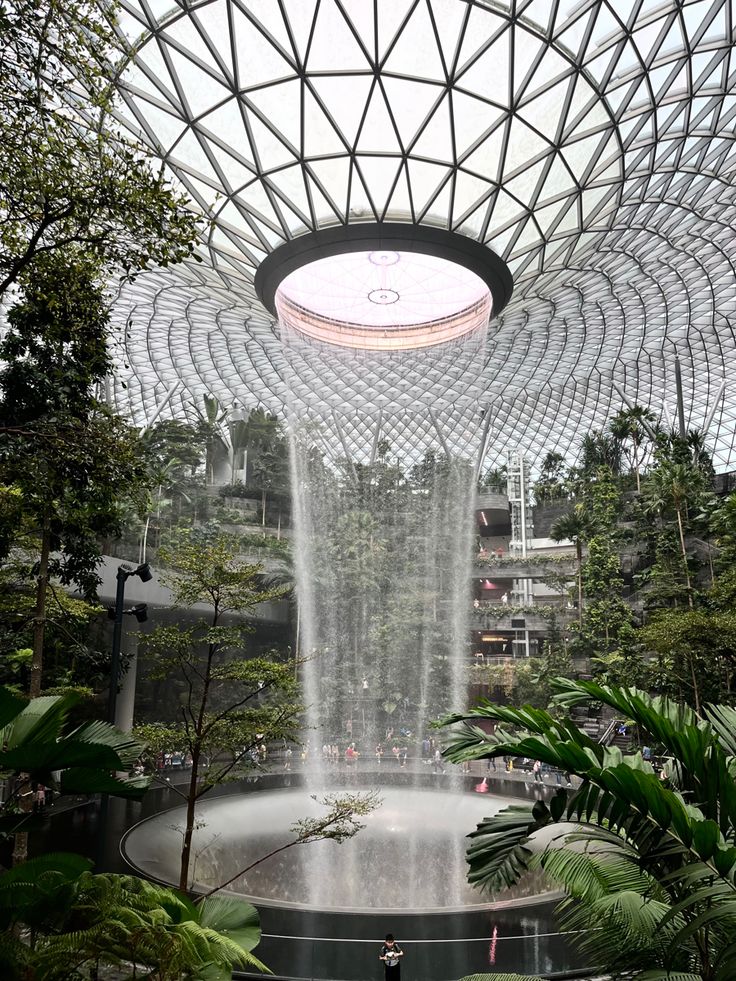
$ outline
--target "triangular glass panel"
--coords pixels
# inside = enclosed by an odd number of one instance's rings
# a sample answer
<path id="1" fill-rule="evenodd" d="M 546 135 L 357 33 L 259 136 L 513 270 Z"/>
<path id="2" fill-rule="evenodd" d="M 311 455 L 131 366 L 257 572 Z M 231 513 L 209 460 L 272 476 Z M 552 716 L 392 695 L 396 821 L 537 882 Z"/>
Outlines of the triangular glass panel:
<path id="1" fill-rule="evenodd" d="M 566 15 L 558 18 L 555 30 L 555 39 L 562 48 L 569 50 L 576 61 L 582 53 L 581 47 L 587 34 L 589 23 L 592 17 L 597 15 L 598 4 L 590 4 L 587 10 L 583 11 L 571 21 Z"/>
<path id="2" fill-rule="evenodd" d="M 439 161 L 454 162 L 453 155 L 453 145 L 449 104 L 449 96 L 446 95 L 421 132 L 416 141 L 409 149 L 413 156 L 424 156 Z"/>
<path id="3" fill-rule="evenodd" d="M 408 22 L 382 66 L 384 71 L 442 82 L 446 82 L 446 76 L 425 0 L 421 0 L 414 9 Z"/>
<path id="4" fill-rule="evenodd" d="M 362 122 L 356 145 L 356 151 L 360 153 L 373 152 L 380 152 L 401 154 L 402 148 L 399 142 L 380 86 L 376 84 L 371 95 L 367 112 Z"/>
<path id="5" fill-rule="evenodd" d="M 472 8 L 462 4 L 448 3 L 444 0 L 428 0 L 440 40 L 441 49 L 448 72 L 452 70 L 458 52 L 458 48 L 462 26 Z"/>
<path id="6" fill-rule="evenodd" d="M 530 125 L 544 132 L 552 141 L 557 137 L 567 96 L 573 80 L 566 78 L 551 86 L 539 90 L 529 99 L 524 101 L 518 108 L 519 115 Z"/>
<path id="7" fill-rule="evenodd" d="M 439 164 L 416 160 L 409 158 L 407 165 L 415 213 L 420 214 L 439 191 L 441 186 L 449 182 L 449 178 L 452 172 L 450 168 Z"/>
<path id="8" fill-rule="evenodd" d="M 507 225 L 512 223 L 515 225 L 528 213 L 526 208 L 520 203 L 509 195 L 504 190 L 500 190 L 495 200 L 490 221 L 490 227 L 499 230 Z"/>
<path id="9" fill-rule="evenodd" d="M 311 162 L 310 169 L 334 202 L 339 213 L 345 215 L 348 205 L 348 193 L 351 164 L 350 157 L 342 156 L 321 160 L 315 160 Z"/>
<path id="10" fill-rule="evenodd" d="M 299 153 L 301 144 L 301 80 L 293 80 L 251 91 L 247 97 L 247 102 L 255 107 L 283 136 L 286 141 Z"/>
<path id="11" fill-rule="evenodd" d="M 459 72 L 463 71 L 470 61 L 476 61 L 481 51 L 487 51 L 490 38 L 497 37 L 490 47 L 494 46 L 502 36 L 510 30 L 510 21 L 500 13 L 474 4 L 471 8 L 469 17 L 466 24 L 458 60 Z M 508 39 L 506 45 L 508 50 Z"/>
<path id="12" fill-rule="evenodd" d="M 553 147 L 538 133 L 517 117 L 512 117 L 510 132 L 503 170 L 505 179 L 519 168 L 526 166 L 540 156 L 549 154 Z"/>
<path id="13" fill-rule="evenodd" d="M 497 185 L 457 170 L 455 177 L 452 220 L 453 224 L 463 221 L 467 213 L 473 211 L 489 198 Z"/>
<path id="14" fill-rule="evenodd" d="M 274 186 L 280 198 L 288 202 L 299 211 L 301 220 L 311 224 L 311 218 L 308 199 L 305 186 L 304 172 L 300 164 L 274 172 L 269 177 L 269 183 Z"/>
<path id="15" fill-rule="evenodd" d="M 177 161 L 186 169 L 190 170 L 196 175 L 201 175 L 208 180 L 219 183 L 211 163 L 199 142 L 191 130 L 185 133 L 172 151 L 171 159 Z"/>
<path id="16" fill-rule="evenodd" d="M 602 142 L 601 136 L 597 134 L 584 139 L 564 146 L 561 151 L 568 165 L 575 176 L 580 180 L 591 163 L 594 167 L 598 159 L 598 149 Z"/>
<path id="17" fill-rule="evenodd" d="M 260 180 L 254 180 L 240 196 L 249 212 L 253 214 L 267 224 L 278 225 L 278 217 L 274 211 L 271 201 Z"/>
<path id="18" fill-rule="evenodd" d="M 321 0 L 318 9 L 316 24 L 307 60 L 307 70 L 312 73 L 325 72 L 352 71 L 367 70 L 370 65 L 357 40 L 334 0 Z"/>
<path id="19" fill-rule="evenodd" d="M 496 126 L 506 115 L 505 110 L 458 91 L 451 92 L 455 141 L 458 159 L 462 157 L 474 144 L 483 139 L 492 127 Z"/>
<path id="20" fill-rule="evenodd" d="M 408 146 L 443 94 L 444 88 L 434 83 L 415 81 L 386 76 L 381 79 L 388 105 L 395 120 L 401 142 L 404 147 Z"/>
<path id="21" fill-rule="evenodd" d="M 377 57 L 375 49 L 375 31 L 374 8 L 373 3 L 367 3 L 363 0 L 341 0 L 341 6 L 359 37 L 371 61 L 375 61 Z M 272 0 L 265 0 L 266 3 Z"/>
<path id="22" fill-rule="evenodd" d="M 462 160 L 463 169 L 474 172 L 485 179 L 495 182 L 500 180 L 505 131 L 509 123 L 508 119 L 506 124 L 499 127 L 471 153 Z"/>
<path id="23" fill-rule="evenodd" d="M 167 64 L 162 55 L 156 40 L 151 40 L 139 49 L 134 60 L 147 79 L 146 83 L 139 77 L 135 77 L 134 84 L 138 84 L 146 91 L 152 91 L 175 103 L 179 102 L 180 97 L 177 87 L 178 79 L 174 80 L 171 75 Z"/>
<path id="24" fill-rule="evenodd" d="M 294 77 L 294 68 L 235 5 L 231 5 L 232 12 L 238 87 L 242 89 L 263 84 L 277 79 Z"/>
<path id="25" fill-rule="evenodd" d="M 518 22 L 512 27 L 514 40 L 513 75 L 513 86 L 514 100 L 520 100 L 533 83 L 532 79 L 540 64 L 540 57 L 544 49 L 544 42 L 525 28 Z"/>
<path id="26" fill-rule="evenodd" d="M 425 220 L 429 223 L 438 224 L 442 227 L 449 228 L 450 196 L 451 198 L 452 180 L 448 180 L 447 182 L 436 196 L 422 211 L 418 213 L 418 218 Z"/>
<path id="27" fill-rule="evenodd" d="M 506 190 L 528 207 L 533 207 L 538 196 L 538 188 L 547 167 L 547 161 L 543 160 L 523 171 L 513 179 L 504 179 L 503 185 Z"/>
<path id="28" fill-rule="evenodd" d="M 182 134 L 186 127 L 186 123 L 177 116 L 142 100 L 137 100 L 137 104 L 145 121 L 150 127 L 156 141 L 165 154 Z"/>
<path id="29" fill-rule="evenodd" d="M 305 157 L 318 156 L 348 152 L 349 148 L 321 107 L 306 83 L 303 92 L 304 132 L 304 153 Z"/>
<path id="30" fill-rule="evenodd" d="M 349 219 L 370 220 L 377 220 L 372 204 L 370 196 L 359 171 L 355 164 L 351 160 L 351 172 L 350 195 L 348 215 Z"/>
<path id="31" fill-rule="evenodd" d="M 248 139 L 240 106 L 237 100 L 231 99 L 209 113 L 200 120 L 199 127 L 212 135 L 227 148 L 231 148 L 250 162 L 254 163 L 251 145 Z"/>
<path id="32" fill-rule="evenodd" d="M 339 76 L 318 76 L 310 79 L 310 83 L 332 117 L 347 143 L 352 146 L 355 141 L 365 105 L 374 84 L 374 77 L 371 73 Z"/>
<path id="33" fill-rule="evenodd" d="M 401 168 L 399 177 L 384 214 L 381 220 L 399 220 L 404 221 L 413 219 L 407 172 L 407 168 L 405 164 Z"/>
<path id="34" fill-rule="evenodd" d="M 393 41 L 400 27 L 416 2 L 416 0 L 385 0 L 377 5 L 378 21 L 377 25 L 378 31 L 378 51 L 379 59 L 383 58 L 387 48 Z M 297 0 L 298 3 L 304 0 Z"/>
<path id="35" fill-rule="evenodd" d="M 575 183 L 568 169 L 559 154 L 557 154 L 547 175 L 539 198 L 540 204 L 557 197 L 562 194 L 566 194 L 576 189 Z"/>
<path id="36" fill-rule="evenodd" d="M 291 57 L 293 53 L 291 44 L 281 11 L 280 5 L 272 0 L 233 0 L 239 5 L 250 12 L 258 21 L 267 33 L 271 35 L 276 43 L 282 47 Z"/>
<path id="37" fill-rule="evenodd" d="M 171 62 L 183 88 L 183 93 L 188 103 L 191 114 L 196 117 L 201 115 L 232 96 L 232 90 L 214 78 L 197 65 L 180 54 L 174 48 L 169 48 L 169 55 Z"/>
<path id="38" fill-rule="evenodd" d="M 227 3 L 216 3 L 201 7 L 190 15 L 199 25 L 199 31 L 205 35 L 205 42 L 207 46 L 213 53 L 208 60 L 217 63 L 218 58 L 213 55 L 216 52 L 226 74 L 230 79 L 234 78 L 231 49 L 231 36 Z"/>
<path id="39" fill-rule="evenodd" d="M 282 166 L 294 163 L 296 157 L 273 132 L 250 110 L 246 110 L 251 132 L 254 150 L 258 155 L 259 169 L 264 173 Z"/>
<path id="40" fill-rule="evenodd" d="M 169 21 L 159 37 L 165 40 L 174 42 L 173 47 L 177 44 L 194 59 L 198 59 L 211 67 L 213 72 L 219 72 L 218 57 L 221 57 L 219 52 L 215 55 L 212 49 L 205 41 L 196 26 L 197 22 L 194 17 L 183 16 Z M 232 77 L 232 66 L 228 51 L 224 59 L 226 69 Z"/>
<path id="41" fill-rule="evenodd" d="M 506 31 L 478 58 L 458 73 L 456 86 L 473 94 L 481 91 L 486 99 L 504 107 L 510 106 L 510 72 L 509 49 L 509 32 Z M 480 8 L 474 7 L 474 12 Z"/>
<path id="42" fill-rule="evenodd" d="M 530 20 L 540 27 L 547 34 L 550 25 L 550 21 L 553 10 L 549 0 L 527 0 L 519 10 L 519 14 L 523 15 L 526 19 Z"/>
<path id="43" fill-rule="evenodd" d="M 200 138 L 210 144 L 214 161 L 213 166 L 218 173 L 218 184 L 221 180 L 220 174 L 224 177 L 225 185 L 234 191 L 238 191 L 246 184 L 252 181 L 254 176 L 254 171 L 211 140 L 207 140 L 206 135 Z"/>
<path id="44" fill-rule="evenodd" d="M 281 0 L 279 6 L 283 7 L 290 34 L 293 38 L 293 45 L 296 49 L 295 54 L 303 65 L 305 57 L 317 9 L 315 5 L 307 3 L 302 0 Z"/>
<path id="45" fill-rule="evenodd" d="M 363 181 L 369 192 L 375 214 L 376 220 L 380 220 L 393 190 L 401 163 L 400 158 L 395 158 L 376 156 L 369 156 L 358 154 L 355 158 L 355 169 L 360 171 Z"/>
<path id="46" fill-rule="evenodd" d="M 574 88 L 565 123 L 563 139 L 569 139 L 570 135 L 577 129 L 583 132 L 597 129 L 605 125 L 612 125 L 604 103 L 597 96 L 595 92 L 583 77 L 579 75 L 574 83 Z"/>

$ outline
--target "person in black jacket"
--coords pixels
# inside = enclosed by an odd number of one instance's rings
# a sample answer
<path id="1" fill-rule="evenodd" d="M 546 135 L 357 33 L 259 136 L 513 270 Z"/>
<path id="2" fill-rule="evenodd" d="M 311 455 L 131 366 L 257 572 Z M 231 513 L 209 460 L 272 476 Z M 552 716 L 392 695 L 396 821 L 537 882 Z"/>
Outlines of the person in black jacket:
<path id="1" fill-rule="evenodd" d="M 400 981 L 400 959 L 404 953 L 394 938 L 392 934 L 387 934 L 384 943 L 381 948 L 379 959 L 383 961 L 385 966 L 385 981 Z"/>

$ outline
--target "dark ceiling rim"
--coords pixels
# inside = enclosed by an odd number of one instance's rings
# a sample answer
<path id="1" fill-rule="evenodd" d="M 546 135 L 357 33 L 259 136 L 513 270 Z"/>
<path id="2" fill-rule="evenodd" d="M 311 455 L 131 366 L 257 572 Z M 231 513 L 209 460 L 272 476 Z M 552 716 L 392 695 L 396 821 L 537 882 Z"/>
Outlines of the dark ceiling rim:
<path id="1" fill-rule="evenodd" d="M 255 289 L 259 298 L 270 313 L 276 316 L 275 296 L 280 284 L 290 273 L 316 260 L 350 252 L 373 251 L 389 248 L 395 251 L 414 252 L 446 259 L 460 265 L 476 274 L 489 288 L 492 298 L 492 317 L 497 316 L 510 300 L 513 292 L 513 279 L 506 263 L 487 247 L 462 235 L 435 227 L 400 223 L 358 223 L 327 228 L 299 236 L 278 247 L 262 261 L 255 275 Z"/>

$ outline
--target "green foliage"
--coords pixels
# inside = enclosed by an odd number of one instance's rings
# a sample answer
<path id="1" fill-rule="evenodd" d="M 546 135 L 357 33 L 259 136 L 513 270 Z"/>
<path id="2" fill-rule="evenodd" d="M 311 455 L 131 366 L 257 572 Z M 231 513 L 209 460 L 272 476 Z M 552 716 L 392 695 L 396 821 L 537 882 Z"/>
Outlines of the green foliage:
<path id="1" fill-rule="evenodd" d="M 33 785 L 39 783 L 65 793 L 88 794 L 104 792 L 131 799 L 141 799 L 148 786 L 148 779 L 121 779 L 111 775 L 111 771 L 128 771 L 143 749 L 139 742 L 106 723 L 97 721 L 71 727 L 68 719 L 79 699 L 72 694 L 38 697 L 28 702 L 0 686 L 0 774 L 9 781 L 10 791 L 0 806 L 0 832 L 15 834 L 26 831 L 35 822 L 26 805 Z"/>
<path id="2" fill-rule="evenodd" d="M 639 632 L 639 637 L 647 649 L 655 653 L 656 658 L 649 668 L 651 687 L 664 694 L 693 705 L 720 700 L 726 693 L 732 701 L 734 667 L 736 663 L 736 614 L 732 610 L 724 611 L 680 608 L 658 611 Z"/>
<path id="3" fill-rule="evenodd" d="M 117 534 L 126 509 L 143 505 L 148 477 L 135 431 L 113 415 L 94 396 L 94 388 L 112 367 L 107 347 L 108 309 L 91 261 L 74 253 L 51 252 L 35 259 L 32 276 L 22 276 L 20 297 L 8 314 L 8 329 L 0 342 L 0 483 L 10 489 L 16 521 L 15 534 L 0 536 L 4 549 L 0 562 L 15 549 L 14 576 L 22 579 L 17 609 L 10 609 L 10 627 L 23 620 L 23 598 L 32 588 L 34 595 L 30 692 L 35 695 L 41 691 L 50 584 L 56 579 L 64 586 L 73 583 L 90 598 L 100 580 L 95 571 L 100 559 L 100 538 Z M 64 619 L 64 600 L 54 601 Z M 8 618 L 0 626 L 9 629 Z"/>
<path id="4" fill-rule="evenodd" d="M 35 276 L 37 262 L 72 248 L 86 261 L 131 275 L 144 268 L 172 263 L 191 255 L 198 223 L 182 196 L 173 191 L 161 172 L 152 171 L 150 150 L 110 125 L 114 90 L 109 81 L 109 65 L 125 54 L 108 19 L 92 0 L 50 0 L 41 7 L 30 0 L 4 0 L 0 5 L 0 28 L 4 56 L 0 65 L 0 296 L 23 276 Z M 88 95 L 82 104 L 78 97 L 80 89 Z"/>
<path id="5" fill-rule="evenodd" d="M 127 875 L 92 875 L 87 861 L 73 855 L 55 854 L 32 860 L 0 876 L 0 922 L 6 930 L 29 925 L 33 930 L 31 945 L 11 943 L 8 931 L 0 944 L 0 957 L 4 957 L 4 977 L 32 976 L 50 981 L 63 981 L 112 967 L 129 972 L 132 979 L 145 972 L 159 981 L 229 981 L 234 967 L 268 970 L 252 953 L 261 936 L 256 908 L 236 897 L 212 897 L 195 904 L 173 890 Z"/>
<path id="6" fill-rule="evenodd" d="M 245 618 L 260 604 L 282 598 L 286 588 L 264 586 L 261 566 L 244 562 L 239 556 L 238 539 L 205 527 L 181 531 L 170 548 L 161 551 L 170 569 L 165 578 L 178 606 L 189 608 L 198 603 L 209 606 L 210 614 L 197 622 L 177 622 L 157 627 L 144 641 L 144 654 L 150 665 L 150 677 L 164 679 L 179 696 L 179 716 L 136 731 L 152 741 L 153 749 L 185 749 L 192 758 L 191 772 L 186 794 L 187 808 L 183 838 L 180 889 L 189 887 L 189 862 L 197 802 L 216 785 L 237 775 L 250 759 L 250 752 L 261 742 L 294 737 L 302 708 L 294 701 L 297 689 L 293 663 L 246 655 L 245 639 L 253 628 Z M 224 615 L 237 618 L 235 623 L 222 624 Z"/>
<path id="7" fill-rule="evenodd" d="M 726 981 L 733 976 L 736 951 L 736 798 L 733 708 L 714 706 L 701 716 L 685 705 L 639 691 L 561 679 L 555 683 L 559 707 L 568 708 L 593 701 L 603 703 L 636 726 L 642 738 L 668 760 L 664 781 L 639 754 L 624 756 L 618 749 L 597 744 L 568 720 L 528 706 L 518 709 L 484 703 L 474 710 L 445 719 L 445 725 L 458 723 L 445 754 L 454 762 L 507 755 L 530 757 L 579 776 L 582 782 L 574 791 L 559 790 L 550 801 L 510 807 L 483 821 L 473 834 L 468 856 L 471 880 L 488 891 L 515 882 L 530 868 L 540 864 L 581 906 L 566 902 L 561 909 L 566 924 L 596 923 L 603 943 L 596 941 L 599 956 L 605 951 L 606 968 L 634 970 L 634 977 L 692 976 L 703 981 Z M 489 718 L 497 724 L 493 736 L 483 731 L 475 721 Z M 557 825 L 556 835 L 534 843 L 538 830 Z"/>

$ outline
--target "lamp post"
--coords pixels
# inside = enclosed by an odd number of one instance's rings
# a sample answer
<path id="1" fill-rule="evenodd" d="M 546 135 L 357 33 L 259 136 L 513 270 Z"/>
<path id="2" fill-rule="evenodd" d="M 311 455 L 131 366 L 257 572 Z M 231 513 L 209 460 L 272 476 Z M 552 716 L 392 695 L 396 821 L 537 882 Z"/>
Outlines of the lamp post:
<path id="1" fill-rule="evenodd" d="M 127 610 L 124 607 L 124 596 L 126 580 L 132 576 L 138 576 L 142 582 L 149 582 L 152 578 L 149 563 L 145 562 L 134 568 L 122 563 L 118 568 L 115 607 L 108 610 L 108 614 L 114 621 L 110 682 L 107 710 L 107 722 L 115 724 L 118 682 L 120 671 L 120 652 L 121 648 L 123 616 L 127 614 L 134 615 L 140 624 L 147 619 L 147 604 L 139 604 Z"/>

